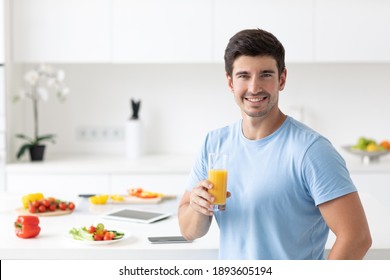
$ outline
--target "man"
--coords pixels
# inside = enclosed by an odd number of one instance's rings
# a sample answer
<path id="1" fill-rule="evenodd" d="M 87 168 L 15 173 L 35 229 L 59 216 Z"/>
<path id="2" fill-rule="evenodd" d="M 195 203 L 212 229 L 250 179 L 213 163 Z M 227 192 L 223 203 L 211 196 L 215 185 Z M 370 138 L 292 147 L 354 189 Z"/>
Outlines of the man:
<path id="1" fill-rule="evenodd" d="M 371 245 L 371 238 L 365 214 L 356 189 L 351 180 L 344 161 L 327 139 L 303 124 L 282 113 L 278 106 L 279 91 L 284 89 L 287 72 L 285 67 L 283 46 L 272 34 L 263 30 L 242 30 L 231 38 L 225 52 L 225 68 L 228 85 L 241 111 L 242 119 L 232 125 L 209 132 L 190 175 L 188 188 L 181 200 L 178 213 L 180 229 L 184 237 L 191 240 L 201 237 L 207 233 L 214 215 L 220 230 L 220 259 L 323 259 L 329 228 L 335 234 L 336 240 L 328 256 L 329 259 L 362 259 Z M 207 191 L 213 187 L 207 179 L 207 155 L 214 152 L 224 152 L 229 154 L 228 174 L 228 197 L 225 211 L 212 212 L 214 197 Z"/>

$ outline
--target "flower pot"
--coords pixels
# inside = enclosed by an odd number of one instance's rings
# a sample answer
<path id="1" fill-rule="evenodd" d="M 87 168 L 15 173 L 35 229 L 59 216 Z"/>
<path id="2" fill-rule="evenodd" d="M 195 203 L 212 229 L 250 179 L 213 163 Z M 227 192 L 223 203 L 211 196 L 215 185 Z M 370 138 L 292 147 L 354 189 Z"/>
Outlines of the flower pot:
<path id="1" fill-rule="evenodd" d="M 45 145 L 36 145 L 38 146 L 33 146 L 29 148 L 30 157 L 31 161 L 42 161 L 44 157 Z"/>

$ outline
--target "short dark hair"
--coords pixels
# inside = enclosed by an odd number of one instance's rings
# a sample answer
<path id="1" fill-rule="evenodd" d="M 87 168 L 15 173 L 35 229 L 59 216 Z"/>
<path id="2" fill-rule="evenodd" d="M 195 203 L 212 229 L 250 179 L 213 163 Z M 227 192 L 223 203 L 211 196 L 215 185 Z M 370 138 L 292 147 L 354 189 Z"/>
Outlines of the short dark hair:
<path id="1" fill-rule="evenodd" d="M 229 76 L 232 76 L 233 66 L 234 61 L 241 55 L 250 56 L 270 56 L 275 59 L 277 64 L 279 74 L 279 78 L 285 67 L 285 51 L 283 46 L 277 38 L 272 34 L 264 30 L 258 29 L 247 29 L 241 31 L 236 34 L 230 39 L 225 51 L 224 59 L 225 61 L 225 69 Z"/>

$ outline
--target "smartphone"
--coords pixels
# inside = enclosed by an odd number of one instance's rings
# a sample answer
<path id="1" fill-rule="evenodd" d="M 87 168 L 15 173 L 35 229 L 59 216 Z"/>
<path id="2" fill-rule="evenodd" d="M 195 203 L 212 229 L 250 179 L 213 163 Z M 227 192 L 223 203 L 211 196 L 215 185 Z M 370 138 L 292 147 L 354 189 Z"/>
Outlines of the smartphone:
<path id="1" fill-rule="evenodd" d="M 187 240 L 182 236 L 159 236 L 157 237 L 148 237 L 149 242 L 150 242 L 153 244 L 161 244 L 178 243 L 190 243 L 193 241 Z"/>

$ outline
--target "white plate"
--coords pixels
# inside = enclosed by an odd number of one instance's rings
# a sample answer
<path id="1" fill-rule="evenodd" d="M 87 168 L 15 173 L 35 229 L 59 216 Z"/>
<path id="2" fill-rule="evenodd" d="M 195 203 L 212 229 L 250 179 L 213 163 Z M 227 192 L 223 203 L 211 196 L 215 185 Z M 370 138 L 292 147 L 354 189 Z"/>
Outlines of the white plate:
<path id="1" fill-rule="evenodd" d="M 131 235 L 125 231 L 121 230 L 115 230 L 115 231 L 124 233 L 124 235 L 123 237 L 119 239 L 111 240 L 103 241 L 105 240 L 99 241 L 94 241 L 80 240 L 74 239 L 72 235 L 68 233 L 65 236 L 65 238 L 80 244 L 89 245 L 107 245 L 119 242 L 129 238 Z"/>

